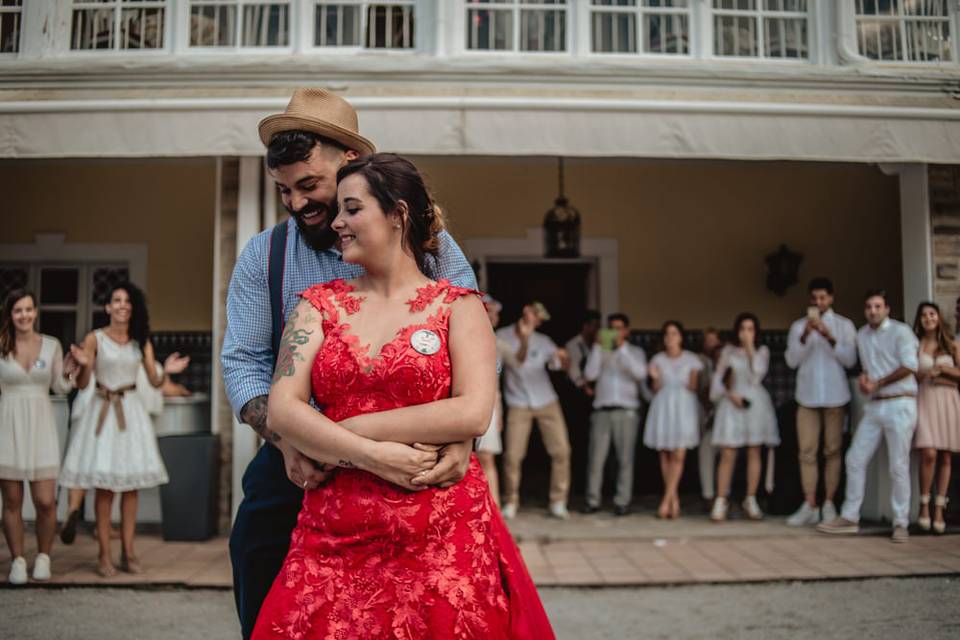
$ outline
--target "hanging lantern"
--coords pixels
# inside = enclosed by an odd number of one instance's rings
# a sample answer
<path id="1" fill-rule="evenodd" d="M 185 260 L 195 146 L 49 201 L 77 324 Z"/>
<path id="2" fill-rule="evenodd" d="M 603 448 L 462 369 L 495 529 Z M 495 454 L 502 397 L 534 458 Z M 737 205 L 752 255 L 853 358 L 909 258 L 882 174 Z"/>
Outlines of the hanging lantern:
<path id="1" fill-rule="evenodd" d="M 563 158 L 558 158 L 558 195 L 553 206 L 545 215 L 543 223 L 545 246 L 545 257 L 552 258 L 575 258 L 580 256 L 580 242 L 581 220 L 579 211 L 570 204 L 564 194 L 564 169 Z"/>

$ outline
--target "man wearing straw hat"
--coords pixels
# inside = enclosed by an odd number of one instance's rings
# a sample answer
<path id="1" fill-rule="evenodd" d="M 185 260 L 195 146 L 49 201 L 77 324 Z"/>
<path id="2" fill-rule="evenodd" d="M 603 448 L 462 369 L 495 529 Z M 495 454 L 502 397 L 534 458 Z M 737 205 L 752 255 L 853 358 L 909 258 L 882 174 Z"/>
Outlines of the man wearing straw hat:
<path id="1" fill-rule="evenodd" d="M 342 262 L 334 243 L 336 235 L 329 227 L 335 216 L 337 170 L 353 159 L 376 152 L 374 145 L 358 133 L 357 113 L 349 103 L 325 89 L 306 88 L 296 90 L 285 112 L 269 116 L 259 123 L 259 137 L 267 149 L 266 165 L 291 219 L 252 238 L 237 259 L 227 298 L 227 327 L 221 355 L 226 392 L 236 414 L 266 441 L 248 467 L 243 478 L 243 500 L 238 510 L 230 542 L 235 596 L 244 639 L 251 634 L 259 609 L 285 558 L 305 490 L 315 488 L 326 479 L 326 473 L 267 427 L 267 400 L 273 371 L 278 324 L 297 306 L 299 292 L 316 283 L 358 277 L 362 268 Z M 462 287 L 477 288 L 473 271 L 453 239 L 443 232 L 439 258 L 428 261 L 427 275 L 436 279 L 445 278 Z M 437 466 L 416 483 L 445 486 L 461 480 L 468 466 L 472 442 L 450 444 L 441 450 Z"/>

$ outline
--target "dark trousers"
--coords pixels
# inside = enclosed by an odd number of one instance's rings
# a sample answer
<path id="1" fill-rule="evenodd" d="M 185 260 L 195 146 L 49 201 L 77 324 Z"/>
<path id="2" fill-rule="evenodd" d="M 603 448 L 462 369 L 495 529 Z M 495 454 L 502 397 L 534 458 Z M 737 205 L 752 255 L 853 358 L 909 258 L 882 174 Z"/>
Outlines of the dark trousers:
<path id="1" fill-rule="evenodd" d="M 282 455 L 275 446 L 264 444 L 245 472 L 242 483 L 244 496 L 237 513 L 230 539 L 230 549 L 235 599 L 244 639 L 250 638 L 262 604 L 280 570 L 288 550 L 292 534 L 303 499 L 303 491 L 294 485 L 287 477 Z"/>

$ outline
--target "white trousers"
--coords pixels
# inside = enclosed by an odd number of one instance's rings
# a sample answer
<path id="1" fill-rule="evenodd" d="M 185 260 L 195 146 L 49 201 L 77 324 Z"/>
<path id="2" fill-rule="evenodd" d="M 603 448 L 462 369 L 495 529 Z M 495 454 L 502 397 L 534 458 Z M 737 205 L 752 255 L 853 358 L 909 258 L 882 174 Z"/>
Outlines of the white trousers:
<path id="1" fill-rule="evenodd" d="M 886 439 L 891 483 L 891 505 L 895 526 L 908 526 L 910 502 L 910 455 L 913 436 L 917 420 L 917 406 L 915 398 L 906 397 L 896 399 L 871 401 L 865 406 L 863 415 L 846 456 L 846 495 L 841 515 L 848 520 L 858 523 L 864 496 L 867 467 L 882 439 Z"/>

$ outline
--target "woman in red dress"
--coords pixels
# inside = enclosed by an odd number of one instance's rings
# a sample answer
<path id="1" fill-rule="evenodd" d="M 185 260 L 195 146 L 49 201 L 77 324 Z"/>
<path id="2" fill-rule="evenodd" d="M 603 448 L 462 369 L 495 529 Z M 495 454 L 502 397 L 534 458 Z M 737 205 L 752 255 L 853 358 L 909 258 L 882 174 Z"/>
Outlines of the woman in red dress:
<path id="1" fill-rule="evenodd" d="M 488 426 L 496 392 L 495 340 L 477 293 L 424 277 L 422 265 L 436 250 L 443 221 L 414 165 L 399 156 L 379 154 L 347 164 L 338 174 L 338 215 L 331 226 L 339 236 L 344 260 L 364 266 L 365 274 L 350 282 L 340 280 L 309 288 L 286 324 L 269 403 L 269 427 L 318 462 L 340 467 L 326 484 L 306 492 L 287 558 L 260 612 L 253 637 L 306 639 L 553 638 L 553 633 L 523 561 L 490 496 L 488 486 L 474 455 L 464 480 L 447 489 L 424 487 L 413 481 L 437 464 L 437 445 L 478 437 Z"/>

